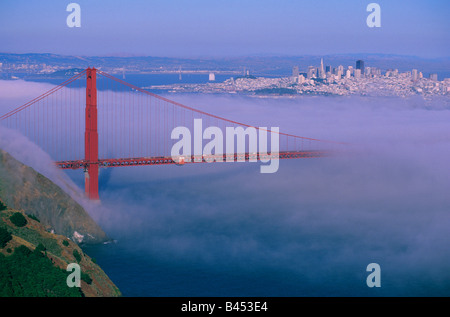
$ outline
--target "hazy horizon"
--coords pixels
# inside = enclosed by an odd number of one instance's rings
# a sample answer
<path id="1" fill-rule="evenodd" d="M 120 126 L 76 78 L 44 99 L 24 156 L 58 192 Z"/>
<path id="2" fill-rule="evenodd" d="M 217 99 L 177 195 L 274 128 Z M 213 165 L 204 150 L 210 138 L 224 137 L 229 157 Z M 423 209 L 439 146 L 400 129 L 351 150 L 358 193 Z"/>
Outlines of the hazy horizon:
<path id="1" fill-rule="evenodd" d="M 450 9 L 450 2 L 441 0 L 426 1 L 412 0 L 406 4 L 402 1 L 377 0 L 381 10 L 381 27 L 369 28 L 366 24 L 368 2 L 325 0 L 318 6 L 313 0 L 301 1 L 248 0 L 244 1 L 231 0 L 224 3 L 204 0 L 186 1 L 145 1 L 141 0 L 125 3 L 117 0 L 97 1 L 78 0 L 81 10 L 81 27 L 70 28 L 65 23 L 70 12 L 66 12 L 67 3 L 56 4 L 51 1 L 30 2 L 22 0 L 4 1 L 0 5 L 0 40 L 3 50 L 21 52 L 31 50 L 35 52 L 54 52 L 60 54 L 84 55 L 127 54 L 158 56 L 221 56 L 265 54 L 310 55 L 337 54 L 345 52 L 388 52 L 394 54 L 407 54 L 431 58 L 448 55 L 449 50 L 447 13 Z"/>
<path id="2" fill-rule="evenodd" d="M 359 56 L 363 57 L 370 56 L 386 56 L 395 57 L 414 58 L 426 60 L 431 60 L 450 59 L 450 55 L 446 55 L 433 57 L 426 57 L 408 54 L 384 53 L 351 52 L 343 53 L 317 54 L 286 54 L 258 53 L 242 55 L 203 55 L 191 56 L 175 55 L 171 56 L 167 55 L 150 55 L 140 54 L 124 53 L 98 54 L 100 55 L 91 54 L 81 55 L 63 54 L 52 52 L 36 52 L 32 51 L 24 52 L 10 51 L 12 52 L 4 51 L 0 51 L 0 54 L 8 54 L 25 55 L 29 54 L 46 55 L 70 56 L 93 57 L 102 57 L 139 58 L 159 58 L 182 59 L 194 60 L 201 59 L 206 59 L 249 58 L 256 58 L 260 57 L 275 58 L 279 57 L 284 58 L 311 57 L 326 57 L 353 56 L 356 58 Z"/>

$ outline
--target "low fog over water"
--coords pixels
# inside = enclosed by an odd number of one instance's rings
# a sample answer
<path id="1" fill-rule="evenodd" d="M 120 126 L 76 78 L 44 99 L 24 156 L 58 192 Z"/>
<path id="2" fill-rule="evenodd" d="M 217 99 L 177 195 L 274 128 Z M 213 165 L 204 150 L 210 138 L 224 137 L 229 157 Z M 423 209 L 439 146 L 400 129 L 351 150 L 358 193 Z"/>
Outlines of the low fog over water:
<path id="1" fill-rule="evenodd" d="M 448 98 L 425 101 L 421 98 L 329 97 L 264 98 L 218 95 L 175 95 L 165 96 L 195 108 L 238 121 L 258 126 L 280 127 L 280 131 L 303 136 L 351 143 L 349 153 L 335 157 L 281 161 L 278 173 L 262 175 L 259 170 L 260 163 L 222 163 L 102 169 L 100 176 L 101 205 L 88 205 L 89 212 L 116 242 L 106 245 L 86 247 L 86 252 L 93 256 L 126 296 L 435 296 L 450 296 L 450 230 L 450 171 L 448 164 L 450 157 L 450 107 Z M 41 84 L 17 82 L 13 85 L 9 82 L 8 94 L 1 92 L 0 111 L 31 99 L 15 91 L 30 86 L 26 91 L 31 91 Z M 370 288 L 366 286 L 367 265 L 374 262 L 381 266 L 381 288 Z M 83 173 L 79 171 L 65 172 L 78 187 L 83 187 Z M 0 148 L 12 147 L 7 130 L 2 130 Z M 49 169 L 47 176 L 55 178 L 55 170 Z M 16 145 L 14 154 L 20 159 L 20 150 Z M 23 146 L 23 156 L 27 158 L 27 147 Z"/>

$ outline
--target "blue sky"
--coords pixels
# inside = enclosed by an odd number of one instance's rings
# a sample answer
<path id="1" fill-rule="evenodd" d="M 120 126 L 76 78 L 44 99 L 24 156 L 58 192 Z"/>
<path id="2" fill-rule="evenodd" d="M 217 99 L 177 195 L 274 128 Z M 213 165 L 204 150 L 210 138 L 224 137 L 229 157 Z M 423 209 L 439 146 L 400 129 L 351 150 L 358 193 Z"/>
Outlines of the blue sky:
<path id="1" fill-rule="evenodd" d="M 366 6 L 373 1 L 357 0 L 237 0 L 218 1 L 214 0 L 159 0 L 153 1 L 83 0 L 73 1 L 81 5 L 81 28 L 69 28 L 66 24 L 66 6 L 72 1 L 52 0 L 33 1 L 17 0 L 1 0 L 0 5 L 0 51 L 21 53 L 36 52 L 83 55 L 106 55 L 117 54 L 191 57 L 208 56 L 334 54 L 339 53 L 381 53 L 414 55 L 424 57 L 436 57 L 449 56 L 450 1 L 444 0 L 380 0 L 376 1 L 381 7 L 381 28 L 369 28 L 366 24 Z"/>

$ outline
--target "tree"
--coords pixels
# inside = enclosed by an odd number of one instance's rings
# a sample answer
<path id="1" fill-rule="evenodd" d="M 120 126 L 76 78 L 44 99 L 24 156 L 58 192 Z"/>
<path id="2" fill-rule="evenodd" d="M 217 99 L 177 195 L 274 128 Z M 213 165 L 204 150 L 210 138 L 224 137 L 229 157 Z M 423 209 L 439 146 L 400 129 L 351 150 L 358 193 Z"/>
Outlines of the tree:
<path id="1" fill-rule="evenodd" d="M 36 216 L 31 214 L 32 215 L 27 215 L 28 217 L 38 222 L 40 222 L 40 221 Z"/>
<path id="2" fill-rule="evenodd" d="M 80 288 L 68 288 L 66 282 L 67 272 L 59 267 L 54 266 L 51 260 L 42 254 L 42 245 L 33 251 L 22 245 L 15 249 L 12 255 L 6 256 L 0 253 L 0 296 L 16 297 L 20 296 L 27 297 L 62 297 L 75 296 L 77 297 L 84 296 Z"/>
<path id="3" fill-rule="evenodd" d="M 4 228 L 0 227 L 0 248 L 4 248 L 8 242 L 12 239 L 12 235 Z"/>
<path id="4" fill-rule="evenodd" d="M 78 262 L 82 261 L 81 260 L 81 256 L 79 252 L 75 249 L 73 251 L 73 255 L 77 261 Z"/>
<path id="5" fill-rule="evenodd" d="M 25 217 L 24 217 L 22 213 L 18 212 L 15 212 L 10 218 L 11 222 L 18 227 L 22 227 L 26 225 L 28 222 Z"/>
<path id="6" fill-rule="evenodd" d="M 81 272 L 81 280 L 85 281 L 87 284 L 91 284 L 93 280 L 92 279 L 87 273 Z"/>

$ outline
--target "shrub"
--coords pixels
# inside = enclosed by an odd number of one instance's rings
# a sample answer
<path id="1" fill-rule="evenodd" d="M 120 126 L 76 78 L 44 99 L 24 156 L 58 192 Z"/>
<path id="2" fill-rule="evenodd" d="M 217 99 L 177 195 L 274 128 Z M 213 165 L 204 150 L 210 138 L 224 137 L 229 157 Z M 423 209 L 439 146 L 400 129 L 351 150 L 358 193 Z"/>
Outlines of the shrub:
<path id="1" fill-rule="evenodd" d="M 8 242 L 12 239 L 12 235 L 4 228 L 1 228 L 0 226 L 0 248 L 4 248 Z"/>
<path id="2" fill-rule="evenodd" d="M 81 272 L 81 280 L 85 281 L 87 284 L 91 284 L 92 283 L 92 279 L 87 273 Z"/>
<path id="3" fill-rule="evenodd" d="M 45 246 L 41 243 L 39 243 L 35 249 L 35 251 L 36 253 L 41 252 L 45 252 L 47 250 Z"/>
<path id="4" fill-rule="evenodd" d="M 7 207 L 1 200 L 0 202 L 0 211 L 8 209 L 7 208 Z"/>
<path id="5" fill-rule="evenodd" d="M 66 240 L 64 240 L 63 239 L 62 244 L 67 247 L 68 245 L 69 247 L 69 242 Z"/>
<path id="6" fill-rule="evenodd" d="M 73 255 L 77 261 L 78 262 L 82 261 L 81 260 L 81 256 L 79 252 L 75 249 L 73 251 Z"/>
<path id="7" fill-rule="evenodd" d="M 28 217 L 38 222 L 40 222 L 40 221 L 36 216 L 31 214 L 32 215 L 27 215 Z"/>
<path id="8" fill-rule="evenodd" d="M 23 214 L 19 212 L 15 212 L 10 218 L 11 222 L 18 227 L 22 227 L 26 225 L 28 223 L 26 219 L 23 215 Z"/>
<path id="9" fill-rule="evenodd" d="M 23 245 L 21 245 L 16 248 L 15 247 L 14 253 L 19 256 L 27 256 L 31 254 L 33 252 L 30 249 Z"/>

